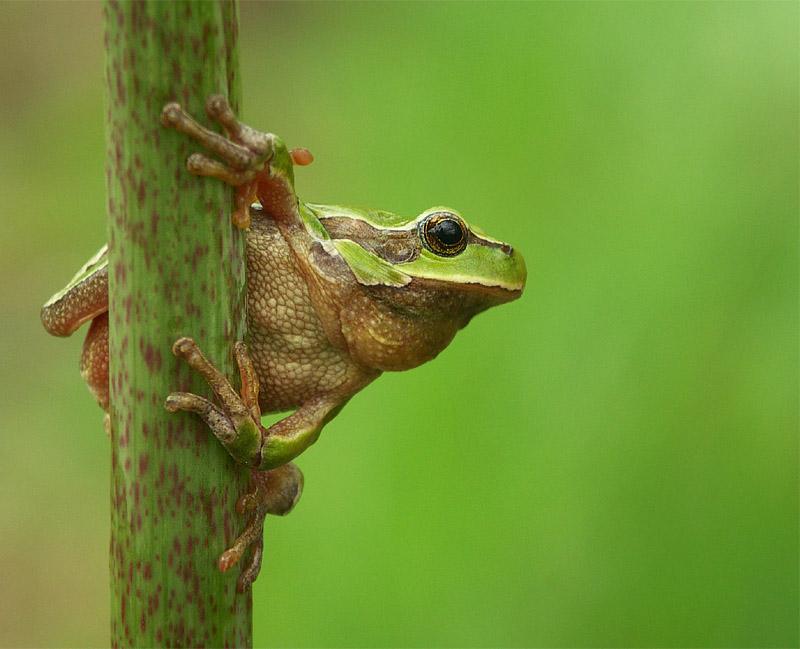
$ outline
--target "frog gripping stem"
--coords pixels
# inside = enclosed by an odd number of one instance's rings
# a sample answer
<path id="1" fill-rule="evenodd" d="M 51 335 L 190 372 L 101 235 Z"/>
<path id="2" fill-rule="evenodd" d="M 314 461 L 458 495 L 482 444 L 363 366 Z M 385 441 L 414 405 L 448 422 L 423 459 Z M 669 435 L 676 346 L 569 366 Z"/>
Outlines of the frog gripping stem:
<path id="1" fill-rule="evenodd" d="M 173 346 L 173 355 L 184 360 L 207 381 L 220 402 L 221 408 L 197 394 L 178 392 L 170 393 L 165 402 L 165 408 L 171 412 L 182 410 L 198 414 L 236 461 L 251 468 L 251 490 L 237 500 L 237 513 L 249 515 L 247 526 L 231 546 L 219 557 L 219 569 L 224 573 L 238 563 L 247 547 L 253 548 L 250 562 L 243 570 L 237 583 L 237 590 L 245 593 L 259 574 L 263 552 L 263 525 L 267 514 L 286 515 L 292 510 L 302 494 L 303 478 L 301 471 L 291 462 L 266 471 L 255 470 L 260 460 L 260 450 L 266 433 L 260 422 L 260 408 L 258 404 L 259 381 L 244 342 L 238 341 L 234 346 L 234 355 L 238 365 L 242 384 L 241 396 L 237 394 L 227 379 L 205 357 L 191 338 L 184 337 L 177 340 Z"/>
<path id="2" fill-rule="evenodd" d="M 165 408 L 172 413 L 181 410 L 193 412 L 201 416 L 214 434 L 237 462 L 252 468 L 260 463 L 260 452 L 264 430 L 260 423 L 260 410 L 257 403 L 247 406 L 252 399 L 252 395 L 245 394 L 243 398 L 238 395 L 229 382 L 205 357 L 191 338 L 183 337 L 174 342 L 173 351 L 175 356 L 182 359 L 205 379 L 219 400 L 221 408 L 201 396 L 189 393 L 173 392 L 166 399 Z M 242 354 L 246 355 L 245 349 L 236 356 L 241 372 L 246 374 L 250 371 L 242 365 Z M 245 386 L 245 392 L 254 390 L 252 378 Z"/>
<path id="3" fill-rule="evenodd" d="M 205 105 L 208 116 L 221 125 L 227 134 L 227 138 L 201 125 L 176 102 L 167 103 L 162 110 L 161 121 L 164 126 L 186 134 L 212 153 L 221 158 L 221 162 L 201 153 L 193 153 L 187 160 L 187 169 L 191 174 L 216 178 L 235 188 L 235 205 L 232 215 L 233 224 L 241 228 L 248 228 L 250 223 L 250 206 L 258 195 L 260 183 L 274 189 L 281 186 L 281 178 L 289 183 L 288 194 L 293 195 L 293 176 L 291 172 L 291 164 L 308 165 L 314 159 L 307 150 L 299 148 L 289 153 L 281 141 L 273 134 L 260 132 L 240 122 L 236 117 L 227 99 L 223 95 L 216 94 L 209 97 Z M 271 166 L 278 168 L 280 173 L 274 174 Z"/>

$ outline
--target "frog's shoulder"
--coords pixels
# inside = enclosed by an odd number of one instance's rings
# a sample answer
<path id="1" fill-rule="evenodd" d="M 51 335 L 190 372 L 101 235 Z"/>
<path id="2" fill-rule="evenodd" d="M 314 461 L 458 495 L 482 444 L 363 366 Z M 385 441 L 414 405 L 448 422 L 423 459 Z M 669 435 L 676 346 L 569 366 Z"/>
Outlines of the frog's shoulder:
<path id="1" fill-rule="evenodd" d="M 52 296 L 43 307 L 41 313 L 41 320 L 48 333 L 55 336 L 69 336 L 83 324 L 108 310 L 108 266 L 107 245 L 104 245 L 76 274 L 64 288 Z"/>

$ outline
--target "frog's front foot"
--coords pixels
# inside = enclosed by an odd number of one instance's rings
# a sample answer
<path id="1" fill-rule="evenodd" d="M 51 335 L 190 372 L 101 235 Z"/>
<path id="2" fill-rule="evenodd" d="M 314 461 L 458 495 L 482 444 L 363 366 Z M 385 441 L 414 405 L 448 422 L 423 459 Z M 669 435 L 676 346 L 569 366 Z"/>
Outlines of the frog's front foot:
<path id="1" fill-rule="evenodd" d="M 257 196 L 274 194 L 282 198 L 294 196 L 292 164 L 305 165 L 314 160 L 306 149 L 296 149 L 290 153 L 280 139 L 273 134 L 260 132 L 245 125 L 237 119 L 227 99 L 219 94 L 209 96 L 205 106 L 207 114 L 226 130 L 227 138 L 201 125 L 194 119 L 176 102 L 167 103 L 162 110 L 161 121 L 163 125 L 187 134 L 212 153 L 220 157 L 225 164 L 200 153 L 193 153 L 187 160 L 187 169 L 192 174 L 216 178 L 236 188 L 235 195 L 235 208 L 231 218 L 235 225 L 244 228 L 249 227 L 250 217 L 249 208 Z"/>
<path id="2" fill-rule="evenodd" d="M 207 114 L 223 126 L 230 139 L 202 126 L 186 112 L 180 104 L 171 101 L 162 108 L 161 119 L 163 125 L 187 134 L 211 152 L 219 156 L 227 165 L 200 153 L 193 153 L 187 160 L 187 169 L 192 174 L 216 178 L 236 188 L 235 195 L 235 208 L 231 218 L 235 225 L 244 228 L 249 226 L 249 208 L 256 196 L 258 175 L 268 170 L 268 165 L 275 153 L 276 136 L 255 131 L 237 120 L 227 99 L 221 95 L 210 95 L 205 105 Z"/>
<path id="3" fill-rule="evenodd" d="M 238 584 L 239 591 L 244 592 L 257 577 L 261 566 L 263 524 L 267 514 L 285 515 L 295 506 L 302 492 L 303 482 L 302 473 L 293 463 L 285 463 L 265 471 L 256 469 L 262 462 L 262 446 L 269 435 L 260 422 L 260 408 L 258 402 L 259 381 L 244 343 L 240 341 L 234 344 L 234 353 L 239 369 L 242 386 L 241 395 L 237 394 L 227 379 L 205 357 L 191 338 L 184 337 L 177 340 L 173 346 L 173 353 L 184 360 L 204 377 L 222 405 L 218 406 L 202 397 L 191 393 L 171 393 L 166 399 L 165 408 L 171 412 L 182 410 L 193 412 L 201 416 L 211 430 L 236 461 L 251 468 L 251 491 L 240 498 L 237 504 L 237 512 L 250 515 L 247 526 L 231 547 L 222 554 L 219 561 L 220 570 L 225 572 L 238 562 L 246 548 L 251 545 L 254 549 L 250 565 L 242 571 Z"/>
<path id="4" fill-rule="evenodd" d="M 241 395 L 237 394 L 226 377 L 217 370 L 203 354 L 192 338 L 182 337 L 173 344 L 173 354 L 184 360 L 206 380 L 219 400 L 220 407 L 200 396 L 190 393 L 177 392 L 169 394 L 165 402 L 165 408 L 171 412 L 182 410 L 193 412 L 201 416 L 215 435 L 236 461 L 254 469 L 260 464 L 262 440 L 266 433 L 260 422 L 260 408 L 258 402 L 259 383 L 252 362 L 247 353 L 244 342 L 238 341 L 234 346 L 234 354 L 239 368 L 242 386 Z"/>

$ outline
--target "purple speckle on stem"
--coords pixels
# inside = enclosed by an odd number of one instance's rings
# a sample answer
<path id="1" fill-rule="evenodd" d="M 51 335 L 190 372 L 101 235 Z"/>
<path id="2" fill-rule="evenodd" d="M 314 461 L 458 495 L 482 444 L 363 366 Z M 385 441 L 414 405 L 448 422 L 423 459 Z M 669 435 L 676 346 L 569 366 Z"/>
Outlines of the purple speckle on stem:
<path id="1" fill-rule="evenodd" d="M 112 395 L 112 523 L 111 534 L 112 646 L 165 645 L 251 646 L 250 595 L 235 595 L 235 575 L 221 580 L 215 562 L 233 532 L 230 510 L 246 484 L 248 472 L 238 469 L 198 417 L 189 413 L 167 413 L 162 406 L 167 393 L 178 390 L 202 392 L 208 388 L 174 358 L 169 348 L 177 335 L 192 335 L 219 363 L 230 363 L 229 349 L 208 347 L 210 322 L 218 322 L 233 340 L 243 337 L 242 306 L 233 304 L 241 294 L 243 264 L 228 264 L 217 251 L 242 259 L 243 238 L 234 238 L 226 214 L 230 207 L 230 191 L 218 191 L 217 181 L 189 176 L 185 168 L 186 154 L 197 149 L 183 135 L 161 128 L 158 116 L 165 102 L 176 99 L 201 121 L 206 121 L 203 103 L 208 93 L 223 90 L 238 104 L 237 89 L 225 85 L 239 74 L 228 65 L 235 32 L 236 12 L 233 2 L 118 3 L 111 0 L 104 4 L 104 34 L 108 104 L 107 155 L 110 260 L 110 380 Z M 211 213 L 196 209 L 211 198 Z M 199 291 L 197 277 L 208 283 Z M 235 367 L 219 367 L 234 373 Z"/>

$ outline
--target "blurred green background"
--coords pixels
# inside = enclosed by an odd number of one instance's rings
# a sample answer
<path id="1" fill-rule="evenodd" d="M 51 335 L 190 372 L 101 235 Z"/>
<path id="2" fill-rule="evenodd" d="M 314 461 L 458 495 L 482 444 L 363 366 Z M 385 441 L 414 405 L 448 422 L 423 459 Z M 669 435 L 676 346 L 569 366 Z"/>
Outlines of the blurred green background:
<path id="1" fill-rule="evenodd" d="M 296 512 L 266 528 L 269 566 L 255 586 L 255 642 L 263 646 L 697 646 L 798 646 L 798 4 L 794 2 L 531 3 L 242 3 L 241 32 L 245 120 L 315 153 L 315 164 L 298 172 L 298 191 L 306 200 L 372 205 L 412 216 L 430 205 L 451 204 L 489 233 L 512 242 L 527 258 L 530 284 L 521 300 L 478 317 L 435 362 L 408 373 L 387 375 L 355 398 L 300 461 L 307 490 Z M 96 3 L 4 3 L 0 3 L 0 183 L 4 205 L 0 241 L 2 284 L 0 410 L 0 645 L 9 646 L 101 646 L 108 643 L 108 446 L 98 410 L 76 373 L 81 335 L 65 341 L 46 337 L 37 319 L 40 306 L 103 241 L 105 226 L 101 6 Z"/>

